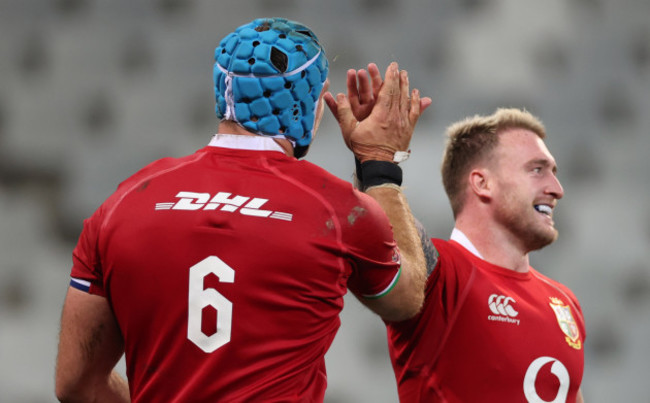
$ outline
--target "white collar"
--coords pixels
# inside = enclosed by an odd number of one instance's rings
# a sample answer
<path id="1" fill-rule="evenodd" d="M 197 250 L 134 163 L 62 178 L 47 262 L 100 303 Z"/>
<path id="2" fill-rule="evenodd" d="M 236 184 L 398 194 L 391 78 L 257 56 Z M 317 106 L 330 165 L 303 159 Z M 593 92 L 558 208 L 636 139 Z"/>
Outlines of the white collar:
<path id="1" fill-rule="evenodd" d="M 485 259 L 481 255 L 476 248 L 463 232 L 456 228 L 455 227 L 452 231 L 450 239 L 455 241 L 460 244 L 466 249 L 473 254 L 481 259 Z"/>
<path id="2" fill-rule="evenodd" d="M 211 146 L 216 147 L 247 150 L 268 151 L 277 151 L 285 153 L 283 149 L 275 142 L 273 138 L 256 135 L 255 136 L 228 134 L 215 134 L 212 138 L 208 145 Z"/>

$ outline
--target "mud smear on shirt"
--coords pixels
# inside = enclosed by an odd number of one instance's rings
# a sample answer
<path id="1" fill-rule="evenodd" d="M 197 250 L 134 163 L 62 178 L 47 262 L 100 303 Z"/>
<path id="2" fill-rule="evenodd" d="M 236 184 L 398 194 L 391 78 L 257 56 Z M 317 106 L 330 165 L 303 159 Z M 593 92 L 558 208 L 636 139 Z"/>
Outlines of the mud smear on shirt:
<path id="1" fill-rule="evenodd" d="M 350 225 L 354 225 L 356 221 L 358 218 L 363 216 L 367 213 L 366 209 L 363 208 L 358 206 L 355 206 L 351 211 L 347 218 L 348 222 Z"/>
<path id="2" fill-rule="evenodd" d="M 150 180 L 146 180 L 141 184 L 140 185 L 136 190 L 139 192 L 145 191 L 148 186 L 149 186 L 150 182 Z"/>

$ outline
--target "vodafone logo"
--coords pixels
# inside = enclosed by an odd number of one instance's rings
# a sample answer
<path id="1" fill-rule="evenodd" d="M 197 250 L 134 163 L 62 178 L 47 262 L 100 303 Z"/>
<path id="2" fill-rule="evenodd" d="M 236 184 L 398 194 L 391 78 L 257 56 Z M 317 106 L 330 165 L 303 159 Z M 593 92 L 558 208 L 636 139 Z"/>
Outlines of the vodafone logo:
<path id="1" fill-rule="evenodd" d="M 558 360 L 551 357 L 544 356 L 536 359 L 529 366 L 525 375 L 523 385 L 525 397 L 529 403 L 562 403 L 566 401 L 570 384 L 570 378 L 567 368 Z M 551 374 L 558 378 L 560 385 L 555 399 L 550 401 L 544 400 L 540 397 L 536 389 L 535 384 L 540 371 L 542 367 L 552 362 L 550 370 Z"/>
<path id="2" fill-rule="evenodd" d="M 510 323 L 519 325 L 520 321 L 519 319 L 515 319 L 519 313 L 513 306 L 516 302 L 514 298 L 502 295 L 493 294 L 488 297 L 488 306 L 490 310 L 494 315 L 488 315 L 488 320 Z"/>

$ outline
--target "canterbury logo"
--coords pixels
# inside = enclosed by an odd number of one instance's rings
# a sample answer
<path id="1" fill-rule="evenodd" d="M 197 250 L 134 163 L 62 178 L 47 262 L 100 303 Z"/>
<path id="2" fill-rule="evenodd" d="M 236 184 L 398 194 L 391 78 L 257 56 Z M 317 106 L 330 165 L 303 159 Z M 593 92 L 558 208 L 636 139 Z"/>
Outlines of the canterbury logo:
<path id="1" fill-rule="evenodd" d="M 209 193 L 201 193 L 182 191 L 175 196 L 180 199 L 175 202 L 168 202 L 156 203 L 155 210 L 187 210 L 191 211 L 202 210 L 216 210 L 228 212 L 238 212 L 243 215 L 257 217 L 278 219 L 288 221 L 292 221 L 293 215 L 289 213 L 260 209 L 269 199 L 247 197 L 238 195 L 232 196 L 232 193 L 220 192 L 212 197 Z"/>
<path id="2" fill-rule="evenodd" d="M 519 313 L 509 304 L 517 302 L 513 298 L 495 294 L 491 294 L 488 300 L 488 304 L 489 308 L 493 313 L 497 315 L 501 315 L 515 318 Z"/>

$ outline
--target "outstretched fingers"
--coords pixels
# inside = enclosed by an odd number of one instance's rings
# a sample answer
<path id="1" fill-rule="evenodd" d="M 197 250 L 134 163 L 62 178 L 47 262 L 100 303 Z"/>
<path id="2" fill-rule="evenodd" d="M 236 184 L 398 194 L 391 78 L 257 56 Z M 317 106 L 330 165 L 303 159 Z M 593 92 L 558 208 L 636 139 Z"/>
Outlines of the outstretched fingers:
<path id="1" fill-rule="evenodd" d="M 360 89 L 358 81 L 358 75 L 357 71 L 353 69 L 349 69 L 347 72 L 347 76 L 346 81 L 348 98 L 353 108 L 357 108 L 361 101 L 362 96 L 360 93 Z"/>
<path id="2" fill-rule="evenodd" d="M 348 98 L 352 107 L 352 111 L 359 122 L 368 117 L 372 111 L 377 100 L 383 81 L 377 65 L 373 63 L 369 63 L 367 69 L 361 69 L 356 71 L 352 69 L 348 70 L 347 75 L 347 84 Z"/>
<path id="3" fill-rule="evenodd" d="M 408 111 L 411 107 L 409 100 L 409 83 L 408 74 L 406 70 L 402 70 L 400 73 L 400 97 L 399 106 L 401 111 L 407 110 Z"/>
<path id="4" fill-rule="evenodd" d="M 375 101 L 369 81 L 368 74 L 364 69 L 357 71 L 353 70 L 349 70 L 347 79 L 348 97 L 352 107 L 352 111 L 358 121 L 365 119 L 371 112 Z"/>
<path id="5" fill-rule="evenodd" d="M 418 89 L 413 89 L 411 92 L 409 110 L 409 123 L 413 126 L 415 126 L 421 114 L 421 105 L 420 94 Z"/>
<path id="6" fill-rule="evenodd" d="M 368 104 L 374 102 L 374 96 L 368 72 L 364 69 L 360 69 L 357 73 L 358 90 L 359 100 L 359 104 Z"/>
<path id="7" fill-rule="evenodd" d="M 324 100 L 326 104 L 336 119 L 338 120 L 338 109 L 337 102 L 333 95 L 329 92 L 324 93 Z"/>
<path id="8" fill-rule="evenodd" d="M 400 96 L 399 70 L 396 62 L 392 62 L 388 67 L 385 74 L 385 79 L 381 88 L 378 94 L 377 101 L 373 113 L 378 113 L 387 115 L 393 112 L 392 107 L 399 108 Z"/>
<path id="9" fill-rule="evenodd" d="M 338 123 L 345 143 L 350 148 L 350 136 L 357 125 L 358 122 L 353 113 L 350 102 L 347 96 L 341 93 L 337 94 L 335 99 L 332 94 L 328 92 L 324 97 L 325 101 Z"/>
<path id="10" fill-rule="evenodd" d="M 372 86 L 372 91 L 374 99 L 376 99 L 378 95 L 383 82 L 380 71 L 375 63 L 369 63 L 368 66 L 368 74 L 369 74 Z"/>
<path id="11" fill-rule="evenodd" d="M 354 70 L 348 71 L 348 92 L 351 102 L 353 101 L 351 95 L 356 95 L 360 104 L 373 106 L 377 97 L 383 81 L 377 65 L 373 63 L 367 65 L 367 70 L 363 69 L 358 70 L 355 77 Z"/>
<path id="12" fill-rule="evenodd" d="M 419 118 L 422 114 L 432 103 L 432 99 L 429 97 L 421 97 L 420 91 L 417 89 L 412 89 L 411 93 L 409 116 L 410 125 L 415 126 Z"/>

